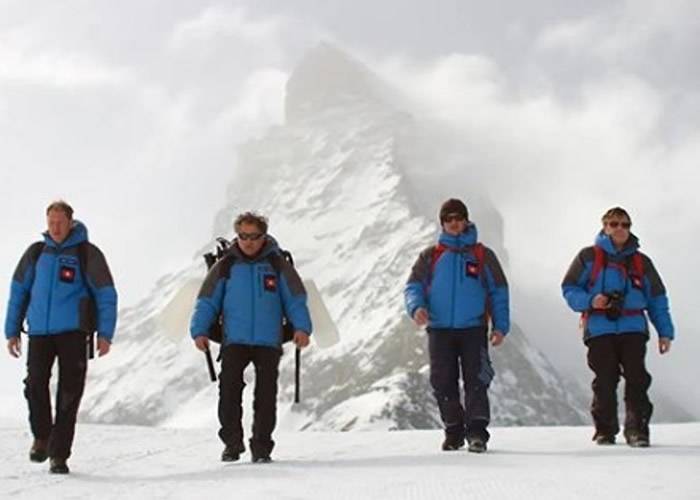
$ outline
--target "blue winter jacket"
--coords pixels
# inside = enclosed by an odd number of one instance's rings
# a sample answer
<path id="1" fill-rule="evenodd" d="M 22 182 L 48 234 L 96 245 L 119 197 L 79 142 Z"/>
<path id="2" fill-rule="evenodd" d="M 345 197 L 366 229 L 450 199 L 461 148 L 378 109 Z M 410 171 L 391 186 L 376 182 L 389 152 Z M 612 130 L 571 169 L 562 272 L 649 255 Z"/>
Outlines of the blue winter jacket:
<path id="1" fill-rule="evenodd" d="M 595 238 L 595 246 L 604 250 L 606 257 L 605 265 L 591 287 L 589 283 L 595 257 L 594 247 L 587 247 L 581 250 L 571 265 L 562 283 L 562 292 L 570 308 L 577 312 L 586 313 L 584 324 L 584 340 L 602 335 L 628 333 L 638 333 L 648 335 L 647 313 L 660 337 L 674 339 L 674 332 L 666 290 L 659 275 L 648 256 L 640 253 L 643 265 L 643 276 L 640 283 L 630 275 L 632 255 L 640 249 L 637 236 L 631 235 L 625 247 L 618 251 L 615 247 L 610 237 L 601 232 Z M 623 313 L 618 320 L 610 320 L 603 312 L 592 312 L 592 300 L 599 293 L 610 293 L 616 291 L 624 294 Z"/>
<path id="2" fill-rule="evenodd" d="M 433 263 L 433 259 L 435 246 L 430 246 L 421 253 L 413 267 L 404 291 L 407 312 L 413 318 L 416 310 L 421 307 L 426 308 L 429 313 L 429 327 L 435 329 L 463 329 L 477 326 L 486 325 L 487 309 L 493 323 L 493 329 L 507 334 L 510 329 L 508 284 L 499 262 L 493 251 L 484 247 L 484 261 L 480 266 L 474 252 L 477 241 L 477 230 L 474 224 L 470 223 L 463 234 L 455 237 L 444 232 L 439 236 L 439 243 L 447 247 Z"/>
<path id="3" fill-rule="evenodd" d="M 219 315 L 223 314 L 224 345 L 239 344 L 280 347 L 282 339 L 282 319 L 285 315 L 295 328 L 311 335 L 312 327 L 305 289 L 297 272 L 282 256 L 275 240 L 268 235 L 265 245 L 256 257 L 250 258 L 241 252 L 235 241 L 228 254 L 211 268 L 199 292 L 189 330 L 193 339 L 206 334 Z"/>
<path id="4" fill-rule="evenodd" d="M 5 334 L 8 339 L 19 335 L 26 315 L 29 335 L 52 335 L 79 330 L 87 333 L 98 332 L 98 336 L 111 342 L 115 330 L 117 315 L 117 294 L 110 271 L 103 254 L 96 246 L 88 242 L 88 231 L 77 219 L 65 241 L 59 245 L 45 232 L 43 242 L 36 242 L 26 250 L 13 275 L 5 325 Z M 86 268 L 80 269 L 84 261 Z"/>

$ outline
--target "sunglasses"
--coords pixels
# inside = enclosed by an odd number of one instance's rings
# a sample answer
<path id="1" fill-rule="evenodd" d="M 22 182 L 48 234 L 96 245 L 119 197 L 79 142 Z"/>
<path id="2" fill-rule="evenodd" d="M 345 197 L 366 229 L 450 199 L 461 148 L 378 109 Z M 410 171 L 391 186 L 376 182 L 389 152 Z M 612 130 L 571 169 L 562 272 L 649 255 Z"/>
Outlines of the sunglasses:
<path id="1" fill-rule="evenodd" d="M 466 219 L 463 215 L 457 214 L 448 214 L 442 218 L 443 223 L 447 223 L 455 221 L 461 222 L 466 220 Z"/>
<path id="2" fill-rule="evenodd" d="M 264 233 L 249 233 L 239 232 L 241 233 L 237 233 L 238 238 L 245 241 L 247 240 L 256 241 L 260 239 L 264 236 Z"/>
<path id="3" fill-rule="evenodd" d="M 620 226 L 624 229 L 629 229 L 631 226 L 631 222 L 611 221 L 610 221 L 606 224 L 610 227 L 614 229 Z"/>

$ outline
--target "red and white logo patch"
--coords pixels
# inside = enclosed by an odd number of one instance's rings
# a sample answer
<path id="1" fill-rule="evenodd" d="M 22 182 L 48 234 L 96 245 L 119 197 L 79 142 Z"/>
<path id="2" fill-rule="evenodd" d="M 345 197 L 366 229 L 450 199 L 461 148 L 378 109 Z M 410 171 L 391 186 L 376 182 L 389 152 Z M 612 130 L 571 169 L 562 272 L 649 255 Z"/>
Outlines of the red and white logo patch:
<path id="1" fill-rule="evenodd" d="M 466 265 L 466 275 L 470 277 L 478 277 L 479 273 L 479 267 L 478 263 L 471 262 L 467 262 Z"/>
<path id="2" fill-rule="evenodd" d="M 272 292 L 276 291 L 277 287 L 277 277 L 274 275 L 267 274 L 269 275 L 264 275 L 263 280 L 264 290 Z"/>
<path id="3" fill-rule="evenodd" d="M 59 273 L 60 280 L 63 282 L 72 283 L 74 282 L 76 272 L 75 268 L 67 266 L 61 266 Z"/>
<path id="4" fill-rule="evenodd" d="M 632 276 L 631 279 L 632 284 L 635 288 L 640 289 L 643 287 L 642 279 L 640 277 L 636 276 Z"/>

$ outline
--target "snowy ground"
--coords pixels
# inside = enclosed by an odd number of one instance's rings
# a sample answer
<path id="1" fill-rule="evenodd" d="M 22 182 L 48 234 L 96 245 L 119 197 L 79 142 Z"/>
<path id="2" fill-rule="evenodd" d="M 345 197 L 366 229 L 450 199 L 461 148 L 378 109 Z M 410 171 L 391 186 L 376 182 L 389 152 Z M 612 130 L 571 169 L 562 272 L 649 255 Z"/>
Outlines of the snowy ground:
<path id="1" fill-rule="evenodd" d="M 32 464 L 26 459 L 30 438 L 27 430 L 17 423 L 0 423 L 0 498 L 219 498 L 224 493 L 228 498 L 281 499 L 317 498 L 408 499 L 478 498 L 497 499 L 605 499 L 700 498 L 700 482 L 696 475 L 700 469 L 700 423 L 653 426 L 653 446 L 648 449 L 632 449 L 623 444 L 602 448 L 590 443 L 591 429 L 582 427 L 494 428 L 488 454 L 476 455 L 463 451 L 447 453 L 438 451 L 442 433 L 436 431 L 324 433 L 278 433 L 273 464 L 250 464 L 247 452 L 238 463 L 224 464 L 218 461 L 221 448 L 213 430 L 171 429 L 89 425 L 78 425 L 70 476 L 50 476 L 46 464 Z"/>

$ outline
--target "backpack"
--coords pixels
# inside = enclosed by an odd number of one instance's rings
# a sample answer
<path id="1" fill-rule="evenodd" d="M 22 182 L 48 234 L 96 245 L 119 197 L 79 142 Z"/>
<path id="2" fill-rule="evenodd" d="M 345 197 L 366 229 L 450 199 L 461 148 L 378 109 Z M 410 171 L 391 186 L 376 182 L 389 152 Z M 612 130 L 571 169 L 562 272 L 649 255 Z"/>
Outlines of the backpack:
<path id="1" fill-rule="evenodd" d="M 470 273 L 480 276 L 483 284 L 483 276 L 482 274 L 483 264 L 485 257 L 485 248 L 483 244 L 478 241 L 473 247 L 473 254 L 477 261 L 476 266 L 470 270 Z M 435 267 L 440 257 L 448 248 L 447 246 L 441 243 L 439 243 L 433 247 L 430 264 L 429 285 L 430 286 Z"/>
<path id="2" fill-rule="evenodd" d="M 644 266 L 641 254 L 637 250 L 628 258 L 624 264 L 616 263 L 610 264 L 620 269 L 625 278 L 629 277 L 634 287 L 643 289 Z M 593 247 L 594 253 L 594 258 L 590 276 L 588 282 L 587 290 L 591 290 L 600 274 L 608 265 L 607 253 L 597 245 Z M 598 313 L 602 311 L 592 309 L 581 313 L 580 326 L 584 331 L 589 316 L 593 313 Z M 624 315 L 638 315 L 644 312 L 640 309 L 624 309 Z"/>
<path id="3" fill-rule="evenodd" d="M 209 252 L 203 256 L 208 270 L 209 270 L 219 261 L 225 257 L 234 258 L 230 251 L 230 242 L 224 238 L 220 237 L 216 240 L 218 244 L 215 253 Z M 208 332 L 208 336 L 211 341 L 220 344 L 223 342 L 223 312 L 221 312 Z M 282 343 L 286 343 L 292 340 L 294 335 L 294 327 L 287 317 L 283 315 L 281 327 L 282 329 Z M 290 252 L 286 250 L 280 250 L 280 254 L 288 264 L 294 266 L 293 258 Z M 278 260 L 274 258 L 268 258 L 269 262 L 277 274 L 281 274 L 281 269 Z M 232 265 L 236 262 L 232 262 Z"/>
<path id="4" fill-rule="evenodd" d="M 87 254 L 88 250 L 87 246 L 88 242 L 83 240 L 77 247 L 77 253 L 82 281 L 87 289 L 89 298 L 89 316 L 88 331 L 84 332 L 87 336 L 88 358 L 93 360 L 95 351 L 95 335 L 97 328 L 96 320 L 97 316 L 97 309 L 94 296 L 88 285 L 86 270 L 88 258 Z M 38 242 L 32 246 L 30 256 L 35 267 L 40 256 L 43 252 L 46 245 L 44 242 Z M 22 327 L 22 331 L 26 333 L 26 330 Z"/>
<path id="5" fill-rule="evenodd" d="M 485 254 L 485 247 L 481 242 L 477 242 L 473 247 L 472 252 L 477 261 L 475 265 L 470 265 L 469 273 L 474 276 L 479 276 L 483 287 L 487 289 L 486 280 L 483 273 Z M 447 246 L 441 243 L 439 243 L 433 247 L 430 262 L 430 273 L 429 273 L 427 290 L 428 292 L 432 283 L 432 279 L 437 262 L 442 254 L 449 249 Z M 487 293 L 484 315 L 484 323 L 488 326 L 491 316 L 491 309 L 490 300 Z"/>
<path id="6" fill-rule="evenodd" d="M 644 270 L 643 261 L 640 253 L 636 250 L 628 260 L 629 266 L 625 266 L 617 263 L 611 264 L 621 269 L 626 278 L 628 275 L 632 280 L 635 287 L 641 288 L 640 284 L 644 274 Z M 594 259 L 590 277 L 588 283 L 589 290 L 593 287 L 599 275 L 608 264 L 606 252 L 600 246 L 594 246 Z"/>
<path id="7" fill-rule="evenodd" d="M 222 237 L 218 237 L 216 251 L 202 255 L 209 271 L 217 262 L 226 257 L 233 258 L 232 254 L 230 254 L 230 241 Z M 223 342 L 223 311 L 217 318 L 208 333 L 210 341 L 220 344 Z M 289 319 L 283 314 L 282 322 L 281 326 L 282 344 L 286 343 L 293 340 L 295 328 Z M 295 389 L 294 402 L 299 404 L 300 398 L 300 350 L 297 346 L 295 350 Z M 210 351 L 206 349 L 205 354 L 211 382 L 216 382 L 217 378 L 216 373 Z M 285 250 L 281 250 L 280 254 L 285 261 L 294 266 L 293 258 L 290 252 Z M 279 265 L 279 261 L 271 256 L 268 260 L 275 271 L 280 275 L 281 269 Z M 221 360 L 221 351 L 220 349 L 217 361 Z"/>

